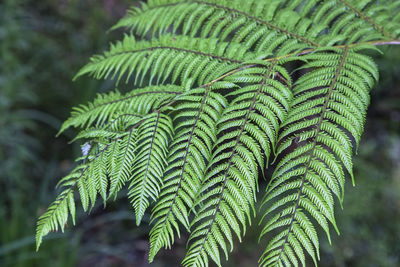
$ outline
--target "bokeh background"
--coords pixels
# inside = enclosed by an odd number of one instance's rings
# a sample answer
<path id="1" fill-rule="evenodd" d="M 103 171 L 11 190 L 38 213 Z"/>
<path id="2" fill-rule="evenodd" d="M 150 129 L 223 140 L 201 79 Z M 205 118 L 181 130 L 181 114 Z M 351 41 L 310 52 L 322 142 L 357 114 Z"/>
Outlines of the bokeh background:
<path id="1" fill-rule="evenodd" d="M 78 212 L 77 225 L 63 233 L 52 233 L 44 242 L 39 252 L 35 252 L 34 238 L 36 219 L 56 197 L 55 183 L 75 165 L 73 159 L 80 153 L 79 144 L 67 144 L 75 132 L 71 131 L 58 138 L 54 137 L 62 122 L 69 114 L 71 107 L 91 100 L 96 93 L 113 89 L 111 81 L 97 81 L 84 77 L 73 83 L 72 78 L 79 68 L 86 63 L 92 54 L 101 52 L 108 47 L 108 42 L 120 38 L 122 32 L 106 32 L 124 14 L 127 7 L 138 2 L 129 0 L 0 0 L 0 266 L 148 266 L 147 259 L 149 226 L 136 227 L 132 210 L 128 201 L 122 197 L 104 209 L 101 205 L 95 207 L 89 215 Z M 347 184 L 343 210 L 337 205 L 337 220 L 342 235 L 334 235 L 331 246 L 322 234 L 320 266 L 400 266 L 400 47 L 382 48 L 385 54 L 372 54 L 380 68 L 380 83 L 373 91 L 364 134 L 358 152 L 354 159 L 356 187 Z M 250 229 L 242 244 L 237 244 L 227 266 L 257 266 L 257 260 L 265 244 L 257 245 L 257 237 L 260 230 L 255 223 Z M 178 266 L 185 253 L 185 236 L 175 244 L 173 251 L 162 251 L 152 266 Z"/>

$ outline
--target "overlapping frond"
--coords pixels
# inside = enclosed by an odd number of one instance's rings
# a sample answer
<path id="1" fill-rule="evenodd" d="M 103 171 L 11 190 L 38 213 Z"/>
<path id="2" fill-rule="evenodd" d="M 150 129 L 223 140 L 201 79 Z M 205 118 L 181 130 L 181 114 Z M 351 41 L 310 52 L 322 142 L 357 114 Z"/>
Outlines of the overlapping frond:
<path id="1" fill-rule="evenodd" d="M 175 111 L 176 115 L 174 117 L 176 133 L 168 157 L 168 166 L 165 172 L 164 183 L 160 196 L 152 212 L 152 220 L 156 222 L 150 233 L 150 249 L 149 258 L 151 262 L 159 249 L 163 247 L 170 248 L 174 240 L 175 231 L 180 236 L 178 221 L 189 231 L 189 214 L 199 189 L 205 173 L 206 165 L 210 159 L 213 145 L 216 139 L 216 123 L 226 105 L 226 100 L 221 95 L 211 91 L 211 87 L 190 90 L 187 94 L 182 95 L 178 98 L 178 102 L 175 107 Z"/>
<path id="2" fill-rule="evenodd" d="M 123 40 L 111 45 L 110 50 L 101 55 L 93 56 L 90 62 L 79 71 L 76 77 L 89 74 L 98 79 L 111 77 L 112 78 L 117 78 L 117 84 L 124 75 L 129 79 L 135 76 L 134 83 L 144 79 L 145 75 L 149 75 L 149 84 L 152 84 L 154 78 L 157 78 L 156 84 L 163 83 L 169 78 L 173 83 L 178 81 L 182 84 L 195 83 L 200 85 L 208 81 L 211 76 L 220 69 L 230 65 L 240 64 L 244 60 L 255 59 L 254 55 L 248 52 L 246 48 L 239 45 L 222 42 L 215 38 L 203 39 L 186 36 L 172 35 L 167 34 L 151 41 L 136 41 L 133 35 L 126 35 Z"/>
<path id="3" fill-rule="evenodd" d="M 81 128 L 88 128 L 92 126 L 98 127 L 124 114 L 136 114 L 139 116 L 147 113 L 164 102 L 169 100 L 180 94 L 183 90 L 182 86 L 168 85 L 163 85 L 159 86 L 152 86 L 140 89 L 137 89 L 125 94 L 122 94 L 117 90 L 111 92 L 106 94 L 99 94 L 95 100 L 85 105 L 81 105 L 72 109 L 71 116 L 63 124 L 59 132 L 59 135 L 61 133 L 70 127 Z"/>
<path id="4" fill-rule="evenodd" d="M 129 129 L 128 134 L 117 140 L 112 143 L 112 152 L 111 152 L 113 159 L 109 165 L 110 187 L 109 192 L 110 196 L 116 197 L 116 195 L 131 177 L 132 171 L 132 166 L 136 155 L 134 154 L 136 146 L 136 142 L 137 131 L 134 129 Z"/>
<path id="5" fill-rule="evenodd" d="M 132 164 L 131 179 L 128 195 L 134 208 L 136 215 L 136 222 L 138 226 L 149 204 L 149 199 L 156 200 L 160 191 L 162 184 L 162 178 L 164 171 L 168 146 L 170 140 L 173 134 L 173 128 L 171 119 L 159 111 L 149 115 L 141 124 L 137 130 L 138 137 L 136 143 L 136 147 L 132 154 L 135 158 Z"/>
<path id="6" fill-rule="evenodd" d="M 345 169 L 353 178 L 352 169 L 352 157 L 354 143 L 358 144 L 362 130 L 369 98 L 369 91 L 377 77 L 377 70 L 371 59 L 346 47 L 342 50 L 330 49 L 305 56 L 308 61 L 302 68 L 314 70 L 302 76 L 295 84 L 292 105 L 279 136 L 278 159 L 277 165 L 265 195 L 263 203 L 266 209 L 264 226 L 261 237 L 272 231 L 277 231 L 265 250 L 260 261 L 261 266 L 273 266 L 305 265 L 305 253 L 309 254 L 316 264 L 318 257 L 319 243 L 314 221 L 324 229 L 329 239 L 329 223 L 337 229 L 334 214 L 334 207 L 333 194 L 341 201 L 343 196 Z"/>
<path id="7" fill-rule="evenodd" d="M 191 224 L 190 246 L 183 262 L 183 266 L 207 266 L 209 257 L 220 267 L 220 248 L 228 258 L 228 242 L 233 248 L 233 238 L 232 231 L 240 240 L 246 229 L 247 221 L 251 223 L 251 214 L 254 210 L 255 196 L 258 186 L 258 168 L 263 169 L 271 151 L 274 146 L 279 123 L 284 119 L 291 96 L 289 89 L 290 79 L 286 72 L 274 62 L 263 67 L 246 69 L 230 76 L 226 80 L 235 83 L 248 82 L 249 84 L 233 91 L 226 96 L 232 100 L 219 121 L 217 127 L 217 139 L 197 201 L 196 215 Z M 286 78 L 284 83 L 275 80 L 276 74 Z"/>
<path id="8" fill-rule="evenodd" d="M 72 223 L 75 224 L 75 207 L 74 192 L 77 188 L 82 198 L 82 205 L 86 211 L 89 206 L 89 201 L 92 200 L 90 196 L 97 193 L 97 189 L 103 197 L 103 195 L 100 188 L 95 185 L 92 186 L 88 180 L 90 176 L 90 169 L 96 168 L 96 162 L 105 155 L 109 147 L 110 146 L 103 146 L 97 150 L 91 149 L 83 162 L 80 164 L 66 176 L 58 182 L 58 187 L 63 188 L 62 192 L 57 196 L 56 200 L 52 203 L 44 214 L 40 216 L 37 223 L 36 236 L 36 241 L 37 249 L 40 247 L 43 237 L 52 231 L 58 231 L 59 228 L 63 232 L 68 220 L 68 216 L 71 215 Z M 96 176 L 99 177 L 101 174 L 97 172 Z"/>
<path id="9" fill-rule="evenodd" d="M 239 43 L 260 56 L 281 56 L 323 46 L 350 44 L 373 41 L 399 41 L 400 29 L 400 20 L 399 16 L 400 6 L 396 1 L 385 1 L 377 6 L 374 0 L 359 1 L 361 0 L 299 1 L 279 0 L 271 2 L 254 0 L 248 1 L 244 4 L 242 0 L 226 1 L 215 0 L 195 1 L 169 0 L 157 0 L 142 4 L 141 8 L 133 7 L 124 18 L 112 28 L 127 27 L 137 34 L 143 36 L 150 32 L 154 35 L 160 35 L 168 31 L 172 28 L 172 32 L 190 36 L 195 36 L 203 38 L 216 38 L 233 43 Z"/>
<path id="10" fill-rule="evenodd" d="M 172 28 L 173 33 L 180 32 L 184 35 L 195 36 L 203 38 L 218 38 L 223 41 L 229 41 L 233 43 L 240 43 L 245 47 L 254 51 L 260 55 L 267 56 L 273 53 L 278 56 L 308 48 L 320 46 L 316 41 L 317 36 L 325 29 L 323 25 L 312 25 L 310 19 L 302 17 L 295 9 L 309 10 L 310 6 L 300 4 L 301 1 L 276 1 L 272 2 L 252 0 L 245 3 L 241 0 L 227 1 L 215 1 L 211 0 L 201 1 L 159 0 L 161 1 L 150 1 L 146 4 L 142 2 L 142 8 L 135 7 L 113 28 L 127 27 L 139 35 L 144 36 L 150 31 L 160 34 Z"/>

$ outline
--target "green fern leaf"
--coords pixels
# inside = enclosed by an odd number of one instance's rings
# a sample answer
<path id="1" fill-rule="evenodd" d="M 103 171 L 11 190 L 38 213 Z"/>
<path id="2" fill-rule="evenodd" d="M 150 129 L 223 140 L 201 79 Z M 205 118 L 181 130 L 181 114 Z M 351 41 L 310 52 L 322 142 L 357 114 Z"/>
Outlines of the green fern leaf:
<path id="1" fill-rule="evenodd" d="M 232 1 L 190 1 L 168 0 L 166 1 L 149 1 L 147 5 L 143 3 L 141 9 L 133 8 L 113 29 L 121 27 L 127 27 L 144 37 L 150 30 L 154 33 L 162 33 L 172 26 L 174 32 L 182 31 L 184 35 L 197 36 L 204 38 L 211 37 L 217 37 L 224 41 L 233 36 L 232 41 L 239 42 L 246 40 L 246 46 L 251 47 L 257 43 L 261 44 L 256 51 L 272 51 L 279 45 L 287 46 L 286 50 L 290 46 L 294 49 L 301 49 L 318 45 L 314 40 L 318 33 L 325 29 L 318 26 L 307 34 L 303 31 L 310 25 L 310 20 L 303 20 L 294 10 L 298 5 L 290 5 L 290 8 L 283 8 L 278 12 L 279 5 L 285 6 L 289 1 L 275 1 L 271 3 L 252 0 L 243 5 L 243 1 L 236 0 Z M 280 41 L 276 36 L 283 36 Z M 296 32 L 303 30 L 301 35 Z M 288 39 L 293 41 L 290 45 Z"/>
<path id="2" fill-rule="evenodd" d="M 400 20 L 398 14 L 400 6 L 396 1 L 385 1 L 377 6 L 373 0 L 362 1 L 358 0 L 300 1 L 278 0 L 271 2 L 252 0 L 243 4 L 242 0 L 225 1 L 217 0 L 193 1 L 163 0 L 161 1 L 149 1 L 147 5 L 143 3 L 141 8 L 134 7 L 113 28 L 127 27 L 139 35 L 144 36 L 149 32 L 160 35 L 172 28 L 174 33 L 181 32 L 185 35 L 204 38 L 216 37 L 224 41 L 230 41 L 241 43 L 258 54 L 268 55 L 272 53 L 276 56 L 292 54 L 315 47 L 378 41 L 399 41 L 400 31 Z"/>
<path id="3" fill-rule="evenodd" d="M 174 240 L 174 228 L 180 236 L 179 228 L 177 221 L 181 222 L 189 230 L 188 215 L 201 184 L 206 167 L 206 163 L 210 160 L 211 154 L 212 146 L 216 138 L 216 123 L 226 104 L 226 100 L 220 95 L 210 91 L 210 87 L 205 88 L 193 89 L 186 94 L 181 95 L 175 108 L 177 113 L 174 119 L 176 122 L 176 134 L 169 153 L 168 162 L 168 167 L 165 172 L 164 183 L 161 193 L 152 213 L 153 221 L 157 220 L 150 233 L 150 242 L 151 246 L 149 256 L 151 262 L 161 247 L 170 247 Z"/>
<path id="4" fill-rule="evenodd" d="M 135 139 L 137 134 L 136 129 L 131 129 L 129 130 L 127 135 L 120 139 L 116 141 L 113 148 L 115 155 L 113 155 L 115 163 L 111 165 L 110 176 L 110 184 L 109 195 L 116 197 L 117 192 L 123 187 L 126 182 L 130 180 L 131 175 L 132 171 L 132 166 L 135 159 Z"/>
<path id="5" fill-rule="evenodd" d="M 75 208 L 74 193 L 73 189 L 69 188 L 59 194 L 56 200 L 53 202 L 45 213 L 39 217 L 37 225 L 36 236 L 36 250 L 38 250 L 42 242 L 43 237 L 52 231 L 58 231 L 59 226 L 63 232 L 68 220 L 68 210 L 74 222 L 75 218 Z"/>
<path id="6" fill-rule="evenodd" d="M 345 6 L 350 13 L 354 14 L 364 22 L 365 22 L 365 28 L 371 25 L 377 33 L 373 35 L 369 33 L 370 39 L 374 36 L 378 35 L 378 31 L 381 36 L 375 38 L 378 39 L 382 39 L 383 36 L 389 40 L 395 40 L 400 37 L 400 33 L 399 29 L 400 25 L 400 19 L 393 19 L 392 12 L 397 10 L 397 13 L 400 9 L 400 4 L 396 1 L 382 1 L 381 5 L 375 5 L 375 2 L 371 0 L 365 1 L 343 0 L 338 1 Z M 357 34 L 357 37 L 361 37 L 361 34 Z M 366 34 L 364 31 L 364 35 Z M 355 39 L 354 37 L 351 38 Z"/>
<path id="7" fill-rule="evenodd" d="M 137 113 L 137 115 L 148 113 L 153 107 L 157 107 L 163 102 L 171 99 L 182 92 L 182 87 L 170 85 L 166 86 L 153 86 L 141 89 L 135 90 L 122 96 L 118 90 L 105 94 L 99 94 L 93 102 L 90 102 L 86 105 L 80 105 L 79 107 L 75 107 L 71 113 L 71 117 L 63 123 L 58 135 L 70 127 L 82 127 L 87 129 L 91 126 L 101 126 L 121 114 Z"/>
<path id="8" fill-rule="evenodd" d="M 377 76 L 377 71 L 375 65 L 368 57 L 361 55 L 347 47 L 342 50 L 334 50 L 330 49 L 303 57 L 309 62 L 301 68 L 314 70 L 302 76 L 295 84 L 292 106 L 279 137 L 278 160 L 276 168 L 270 183 L 267 189 L 263 203 L 267 210 L 264 216 L 268 218 L 265 222 L 260 238 L 273 230 L 278 231 L 276 238 L 272 238 L 260 260 L 260 265 L 265 266 L 276 265 L 298 265 L 298 258 L 304 267 L 304 250 L 311 256 L 315 264 L 318 258 L 319 243 L 317 234 L 312 220 L 320 224 L 330 240 L 328 221 L 337 229 L 335 220 L 332 193 L 342 200 L 344 187 L 344 173 L 342 165 L 353 178 L 351 158 L 353 150 L 353 142 L 358 143 L 362 130 L 369 97 L 369 90 Z"/>
<path id="9" fill-rule="evenodd" d="M 156 200 L 162 184 L 162 178 L 164 171 L 168 146 L 170 140 L 173 134 L 173 128 L 171 119 L 158 111 L 154 114 L 149 115 L 138 128 L 137 133 L 138 137 L 137 138 L 136 147 L 134 152 L 135 158 L 132 164 L 132 169 L 130 177 L 131 182 L 128 195 L 135 210 L 136 216 L 136 223 L 139 225 L 146 210 L 149 204 L 149 198 Z"/>
<path id="10" fill-rule="evenodd" d="M 78 73 L 75 78 L 87 74 L 93 75 L 96 79 L 106 78 L 113 74 L 113 78 L 118 74 L 117 84 L 125 74 L 128 78 L 135 74 L 135 84 L 139 79 L 143 81 L 146 74 L 150 75 L 149 83 L 151 84 L 154 77 L 158 77 L 157 85 L 161 79 L 163 84 L 169 77 L 174 84 L 180 77 L 180 83 L 185 84 L 189 81 L 195 82 L 201 72 L 207 71 L 201 75 L 206 78 L 219 69 L 225 67 L 229 64 L 238 64 L 247 59 L 251 59 L 255 57 L 253 53 L 248 53 L 246 49 L 236 44 L 218 43 L 218 39 L 201 39 L 184 36 L 163 35 L 158 39 L 151 42 L 143 41 L 136 41 L 134 36 L 125 36 L 124 39 L 111 46 L 110 50 L 103 55 L 99 55 L 92 58 L 90 63 L 83 67 Z M 196 83 L 201 84 L 208 80 L 201 79 Z"/>
<path id="11" fill-rule="evenodd" d="M 81 164 L 74 169 L 70 174 L 65 177 L 59 182 L 59 186 L 65 188 L 58 196 L 56 200 L 50 205 L 48 209 L 44 214 L 40 216 L 37 223 L 36 236 L 36 249 L 38 250 L 41 244 L 43 237 L 52 231 L 56 231 L 60 228 L 62 232 L 63 232 L 68 220 L 68 212 L 70 213 L 72 220 L 73 224 L 75 224 L 75 211 L 74 188 L 78 182 L 86 178 L 87 174 L 88 164 Z"/>

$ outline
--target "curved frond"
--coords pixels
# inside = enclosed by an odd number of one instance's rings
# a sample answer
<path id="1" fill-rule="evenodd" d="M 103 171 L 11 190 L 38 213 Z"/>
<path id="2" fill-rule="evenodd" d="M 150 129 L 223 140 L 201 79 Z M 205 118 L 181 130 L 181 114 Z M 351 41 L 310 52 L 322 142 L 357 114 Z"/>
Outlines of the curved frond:
<path id="1" fill-rule="evenodd" d="M 68 220 L 68 210 L 74 222 L 75 218 L 75 212 L 74 189 L 68 188 L 59 194 L 56 199 L 49 207 L 45 213 L 39 217 L 37 225 L 36 234 L 36 250 L 38 250 L 42 242 L 43 237 L 52 231 L 57 231 L 60 227 L 62 232 L 63 232 Z"/>
<path id="2" fill-rule="evenodd" d="M 110 182 L 109 195 L 116 197 L 116 195 L 131 177 L 132 173 L 132 166 L 135 159 L 136 137 L 137 133 L 136 129 L 132 128 L 128 130 L 128 134 L 112 143 L 112 150 L 111 154 L 112 160 L 110 161 L 109 172 Z"/>

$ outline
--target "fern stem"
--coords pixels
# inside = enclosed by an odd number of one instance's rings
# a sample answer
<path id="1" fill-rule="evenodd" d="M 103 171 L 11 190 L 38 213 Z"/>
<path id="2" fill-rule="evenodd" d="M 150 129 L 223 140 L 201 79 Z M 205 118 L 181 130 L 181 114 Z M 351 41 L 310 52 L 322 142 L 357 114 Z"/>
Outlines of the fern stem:
<path id="1" fill-rule="evenodd" d="M 108 105 L 120 102 L 134 98 L 144 95 L 151 94 L 179 94 L 182 92 L 170 91 L 152 91 L 148 92 L 144 92 L 128 96 L 115 100 L 109 102 L 103 103 L 95 107 L 105 106 L 103 105 Z"/>
<path id="2" fill-rule="evenodd" d="M 250 68 L 256 65 L 257 64 L 249 64 L 236 69 L 230 71 L 211 81 L 207 83 L 200 86 L 200 88 L 203 88 L 208 87 L 215 83 L 238 72 L 245 69 Z"/>
<path id="3" fill-rule="evenodd" d="M 183 92 L 169 91 L 152 91 L 148 92 L 145 92 L 134 94 L 127 96 L 114 100 L 97 105 L 93 106 L 92 108 L 87 110 L 86 113 L 88 113 L 92 111 L 97 108 L 108 105 L 111 105 L 119 102 L 123 102 L 127 100 L 142 96 L 142 95 L 155 94 L 173 94 L 178 95 L 182 93 Z M 121 114 L 120 116 L 122 116 Z"/>
<path id="4" fill-rule="evenodd" d="M 380 41 L 378 42 L 371 42 L 371 44 L 376 46 L 383 45 L 400 45 L 400 40 L 395 39 L 395 40 Z"/>
<path id="5" fill-rule="evenodd" d="M 358 46 L 369 45 L 375 46 L 388 45 L 400 45 L 400 40 L 392 39 L 394 40 L 386 40 L 374 41 L 358 43 L 349 44 L 341 45 L 335 45 L 330 47 L 335 48 L 337 48 L 342 49 L 347 47 L 349 48 L 353 48 Z M 300 56 L 308 54 L 313 52 L 316 51 L 316 48 L 310 48 L 312 49 L 307 49 L 300 52 L 295 53 L 291 53 L 281 56 L 273 58 L 268 58 L 264 60 L 264 61 L 268 62 L 276 60 L 280 60 L 294 56 Z"/>
<path id="6" fill-rule="evenodd" d="M 129 127 L 129 131 L 130 131 L 140 126 L 145 120 L 144 116 L 136 114 L 122 114 L 118 116 L 112 123 L 114 123 L 117 118 L 124 116 L 134 116 L 141 117 L 144 118 L 130 128 Z M 160 113 L 162 109 L 163 109 L 173 104 L 178 100 L 174 99 L 166 104 L 161 106 L 158 108 L 151 111 L 148 115 L 150 115 L 154 113 Z M 183 93 L 181 92 L 175 92 L 178 95 Z M 116 140 L 120 139 L 120 137 L 119 137 L 114 140 Z M 108 125 L 106 129 L 110 126 L 111 125 Z"/>
<path id="7" fill-rule="evenodd" d="M 310 166 L 311 161 L 313 158 L 314 151 L 316 147 L 317 143 L 317 139 L 319 134 L 321 130 L 321 126 L 324 118 L 327 107 L 338 78 L 345 62 L 349 47 L 346 45 L 343 54 L 342 59 L 339 65 L 334 78 L 329 88 L 329 90 L 325 100 L 323 108 L 320 115 L 318 123 L 316 127 L 316 131 L 313 140 L 313 145 L 309 153 L 309 157 L 307 162 L 306 167 L 299 189 L 294 210 L 293 209 L 293 213 L 285 239 L 281 247 L 279 255 L 277 261 L 279 262 L 292 229 L 295 218 L 296 212 L 299 206 L 303 188 L 305 184 L 306 180 L 307 173 Z"/>
<path id="8" fill-rule="evenodd" d="M 132 53 L 138 53 L 146 51 L 153 51 L 158 49 L 162 49 L 173 50 L 187 53 L 191 53 L 197 55 L 208 57 L 209 57 L 223 61 L 228 61 L 234 63 L 241 63 L 241 61 L 225 57 L 215 55 L 198 51 L 194 50 L 187 49 L 169 46 L 157 46 L 155 47 L 146 48 L 135 50 L 129 50 L 112 54 L 112 56 L 120 55 L 125 54 Z"/>

